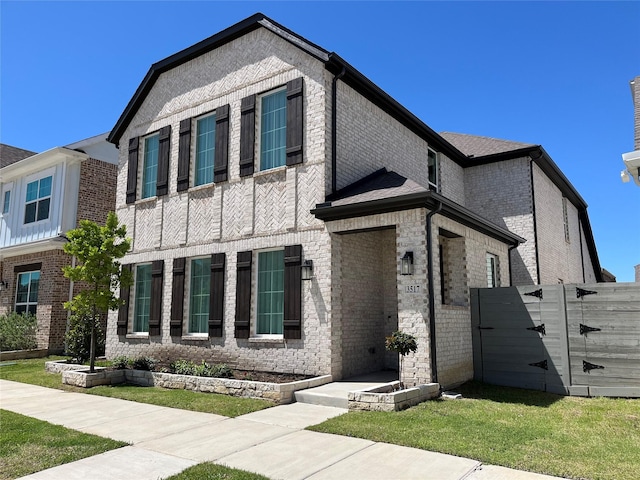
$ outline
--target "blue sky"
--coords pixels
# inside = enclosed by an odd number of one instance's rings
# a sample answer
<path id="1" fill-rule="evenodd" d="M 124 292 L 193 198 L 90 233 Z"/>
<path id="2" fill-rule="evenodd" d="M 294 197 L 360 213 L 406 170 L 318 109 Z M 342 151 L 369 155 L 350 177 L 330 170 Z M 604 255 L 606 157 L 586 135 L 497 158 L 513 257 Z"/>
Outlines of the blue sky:
<path id="1" fill-rule="evenodd" d="M 633 106 L 628 82 L 640 73 L 640 48 L 638 44 L 640 2 L 235 2 L 111 1 L 39 2 L 0 0 L 0 142 L 35 151 L 67 144 L 110 130 L 152 64 L 259 11 L 329 51 L 335 51 L 435 130 L 482 135 L 542 145 L 586 200 L 601 263 L 621 281 L 634 281 L 633 266 L 640 263 L 640 186 L 620 183 L 621 153 L 633 151 Z"/>

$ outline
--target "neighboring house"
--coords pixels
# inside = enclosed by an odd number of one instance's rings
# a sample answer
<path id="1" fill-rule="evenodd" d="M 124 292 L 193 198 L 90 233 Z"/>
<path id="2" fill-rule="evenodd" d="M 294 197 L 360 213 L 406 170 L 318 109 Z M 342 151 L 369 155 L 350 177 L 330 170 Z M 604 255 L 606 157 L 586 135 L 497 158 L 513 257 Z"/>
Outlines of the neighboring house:
<path id="1" fill-rule="evenodd" d="M 622 154 L 622 158 L 625 165 L 626 169 L 621 172 L 622 181 L 626 183 L 632 177 L 635 183 L 640 187 L 640 76 L 636 76 L 630 83 L 632 98 L 634 106 L 634 151 Z"/>
<path id="2" fill-rule="evenodd" d="M 115 211 L 133 238 L 132 249 L 122 262 L 134 273 L 134 285 L 119 292 L 126 305 L 110 316 L 107 335 L 107 357 L 148 355 L 162 361 L 179 358 L 224 362 L 241 369 L 331 375 L 336 379 L 397 366 L 399 358 L 384 351 L 385 336 L 398 329 L 417 336 L 418 351 L 404 361 L 404 381 L 410 384 L 437 381 L 445 387 L 473 378 L 469 288 L 510 285 L 510 251 L 522 244 L 526 249 L 513 253 L 515 278 L 533 283 L 552 274 L 530 262 L 531 252 L 546 249 L 547 234 L 531 232 L 548 227 L 527 217 L 531 211 L 519 206 L 517 210 L 527 228 L 510 230 L 512 222 L 488 215 L 467 190 L 480 192 L 482 185 L 467 172 L 492 165 L 479 164 L 417 118 L 336 54 L 326 51 L 259 13 L 152 66 L 108 137 L 121 150 Z M 508 189 L 518 202 L 529 182 L 531 168 L 538 179 L 568 197 L 569 241 L 590 251 L 561 271 L 566 282 L 598 277 L 599 269 L 583 202 L 550 159 L 537 160 L 541 147 L 526 147 L 523 156 L 537 157 L 534 164 L 521 160 L 528 181 L 512 185 L 494 179 L 485 183 L 484 198 Z M 562 206 L 537 204 L 535 211 Z M 567 242 L 563 229 L 557 242 Z"/>
<path id="3" fill-rule="evenodd" d="M 571 283 L 590 283 L 604 281 L 587 212 L 587 204 L 541 146 L 463 134 L 445 132 L 441 135 L 468 156 L 468 164 L 464 171 L 465 189 L 465 204 L 481 216 L 528 240 L 511 253 L 512 285 Z"/>
<path id="4" fill-rule="evenodd" d="M 0 222 L 0 277 L 2 284 L 0 295 L 0 314 L 16 311 L 36 313 L 38 324 L 37 340 L 39 348 L 55 352 L 63 351 L 68 312 L 63 309 L 63 302 L 68 301 L 73 291 L 68 280 L 63 277 L 62 266 L 72 264 L 72 259 L 62 251 L 65 232 L 76 227 L 82 218 L 104 223 L 107 213 L 115 209 L 115 188 L 117 172 L 117 150 L 107 141 L 105 134 L 62 147 L 57 147 L 38 154 L 3 144 L 0 151 L 0 168 L 2 211 Z"/>

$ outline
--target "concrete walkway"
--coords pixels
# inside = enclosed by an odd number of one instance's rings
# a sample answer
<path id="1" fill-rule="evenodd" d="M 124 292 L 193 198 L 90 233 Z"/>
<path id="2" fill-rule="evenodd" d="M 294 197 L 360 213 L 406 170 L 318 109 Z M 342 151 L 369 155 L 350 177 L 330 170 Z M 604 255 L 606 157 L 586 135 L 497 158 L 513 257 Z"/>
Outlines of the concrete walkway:
<path id="1" fill-rule="evenodd" d="M 82 479 L 103 480 L 155 480 L 168 477 L 200 462 L 208 461 L 259 473 L 273 479 L 303 479 L 320 480 L 342 478 L 356 479 L 513 480 L 548 480 L 552 477 L 481 464 L 474 460 L 421 450 L 348 437 L 305 431 L 306 427 L 345 413 L 346 409 L 298 403 L 271 408 L 232 419 L 226 417 L 59 390 L 0 380 L 0 408 L 93 434 L 128 442 L 132 445 L 23 477 L 36 480 Z"/>

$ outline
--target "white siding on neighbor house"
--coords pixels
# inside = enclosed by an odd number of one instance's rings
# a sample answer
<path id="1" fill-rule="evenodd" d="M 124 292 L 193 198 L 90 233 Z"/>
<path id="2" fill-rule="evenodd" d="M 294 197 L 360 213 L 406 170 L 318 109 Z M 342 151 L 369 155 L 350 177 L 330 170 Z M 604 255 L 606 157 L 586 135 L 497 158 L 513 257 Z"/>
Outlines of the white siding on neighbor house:
<path id="1" fill-rule="evenodd" d="M 75 226 L 77 206 L 77 198 L 79 185 L 80 163 L 64 161 L 45 169 L 23 175 L 3 185 L 2 190 L 4 199 L 4 191 L 11 188 L 11 202 L 9 212 L 1 216 L 0 233 L 0 247 L 5 248 L 55 238 L 60 233 Z M 52 182 L 49 211 L 48 219 L 25 224 L 26 191 L 28 183 L 48 176 L 52 176 Z"/>

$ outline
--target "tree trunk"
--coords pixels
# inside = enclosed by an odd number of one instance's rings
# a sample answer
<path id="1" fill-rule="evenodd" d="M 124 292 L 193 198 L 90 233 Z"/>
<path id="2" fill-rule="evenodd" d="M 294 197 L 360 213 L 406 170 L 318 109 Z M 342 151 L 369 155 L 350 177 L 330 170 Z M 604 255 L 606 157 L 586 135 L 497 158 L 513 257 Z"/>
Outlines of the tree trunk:
<path id="1" fill-rule="evenodd" d="M 96 306 L 94 301 L 91 322 L 90 348 L 90 373 L 94 373 L 95 369 L 95 364 L 96 348 L 95 329 L 97 310 Z M 96 284 L 95 289 L 97 293 L 97 286 Z"/>

